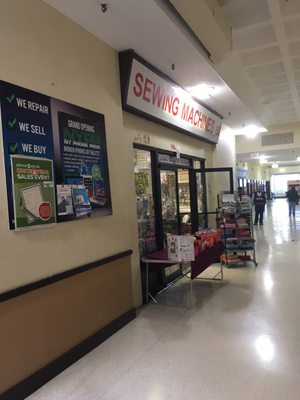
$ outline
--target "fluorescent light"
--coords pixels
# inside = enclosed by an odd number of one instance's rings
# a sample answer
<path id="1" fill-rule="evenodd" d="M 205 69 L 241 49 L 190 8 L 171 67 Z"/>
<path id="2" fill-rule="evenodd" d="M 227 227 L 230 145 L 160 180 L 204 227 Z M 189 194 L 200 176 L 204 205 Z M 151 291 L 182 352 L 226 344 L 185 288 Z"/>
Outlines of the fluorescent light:
<path id="1" fill-rule="evenodd" d="M 296 160 L 299 162 L 300 162 L 300 157 L 298 156 Z"/>
<path id="2" fill-rule="evenodd" d="M 278 168 L 278 163 L 273 163 L 272 166 L 272 168 Z"/>
<path id="3" fill-rule="evenodd" d="M 248 137 L 248 138 L 252 138 L 256 137 L 258 133 L 262 133 L 267 132 L 267 129 L 263 127 L 259 127 L 255 125 L 251 124 L 245 126 L 241 129 L 237 130 L 235 130 L 235 135 L 244 135 Z"/>
<path id="4" fill-rule="evenodd" d="M 264 164 L 268 163 L 267 158 L 271 157 L 270 156 L 262 155 L 259 156 L 260 164 Z"/>
<path id="5" fill-rule="evenodd" d="M 285 172 L 285 168 L 280 168 L 279 171 L 281 172 Z"/>
<path id="6" fill-rule="evenodd" d="M 253 130 L 248 130 L 250 131 L 245 131 L 244 135 L 248 138 L 252 139 L 256 137 L 258 133 L 257 132 Z"/>
<path id="7" fill-rule="evenodd" d="M 207 99 L 212 96 L 213 96 L 220 92 L 220 88 L 211 85 L 207 85 L 203 83 L 193 87 L 187 88 L 187 91 L 189 91 L 191 95 L 201 100 L 203 100 Z"/>

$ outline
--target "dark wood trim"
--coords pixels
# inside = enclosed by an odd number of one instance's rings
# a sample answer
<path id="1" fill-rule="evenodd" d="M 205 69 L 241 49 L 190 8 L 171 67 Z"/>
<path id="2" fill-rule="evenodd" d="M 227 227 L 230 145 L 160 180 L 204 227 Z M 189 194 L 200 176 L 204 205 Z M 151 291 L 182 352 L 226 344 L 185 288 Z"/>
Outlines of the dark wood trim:
<path id="1" fill-rule="evenodd" d="M 132 254 L 132 250 L 126 250 L 126 251 L 86 264 L 54 275 L 19 287 L 5 292 L 0 294 L 0 302 L 6 301 L 29 292 L 43 287 L 78 274 L 101 266 L 103 265 L 130 255 Z"/>
<path id="2" fill-rule="evenodd" d="M 94 334 L 49 364 L 22 381 L 2 394 L 0 394 L 0 400 L 22 400 L 27 397 L 67 368 L 103 342 L 119 330 L 136 317 L 136 310 L 133 308 L 128 311 Z"/>

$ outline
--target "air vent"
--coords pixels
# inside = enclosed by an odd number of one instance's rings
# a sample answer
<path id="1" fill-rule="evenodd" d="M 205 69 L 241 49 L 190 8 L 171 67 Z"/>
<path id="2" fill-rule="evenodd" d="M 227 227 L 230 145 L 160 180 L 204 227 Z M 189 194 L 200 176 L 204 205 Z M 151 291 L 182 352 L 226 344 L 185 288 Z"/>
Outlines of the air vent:
<path id="1" fill-rule="evenodd" d="M 294 133 L 292 132 L 286 132 L 286 133 L 263 135 L 261 137 L 261 145 L 264 146 L 270 146 L 288 144 L 293 144 L 294 142 Z"/>

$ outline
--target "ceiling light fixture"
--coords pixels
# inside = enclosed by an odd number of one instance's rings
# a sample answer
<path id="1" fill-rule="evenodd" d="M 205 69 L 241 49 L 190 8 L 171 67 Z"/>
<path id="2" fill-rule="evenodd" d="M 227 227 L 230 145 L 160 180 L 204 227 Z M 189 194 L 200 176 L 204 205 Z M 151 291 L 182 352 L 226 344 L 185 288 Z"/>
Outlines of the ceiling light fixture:
<path id="1" fill-rule="evenodd" d="M 207 85 L 203 83 L 199 85 L 193 87 L 187 88 L 187 91 L 189 91 L 191 95 L 195 97 L 200 100 L 204 100 L 209 98 L 212 96 L 216 95 L 220 90 L 218 87 Z"/>
<path id="2" fill-rule="evenodd" d="M 239 130 L 235 130 L 235 135 L 244 135 L 248 137 L 249 138 L 254 138 L 258 135 L 256 134 L 267 132 L 267 131 L 268 130 L 263 127 L 259 127 L 255 125 L 251 124 L 245 126 L 243 123 L 243 127 Z"/>
<path id="3" fill-rule="evenodd" d="M 267 158 L 267 156 L 263 155 L 261 155 L 260 154 L 259 159 L 260 164 L 264 164 L 268 163 Z"/>
<path id="4" fill-rule="evenodd" d="M 296 159 L 296 161 L 300 162 L 300 157 L 299 155 Z"/>
<path id="5" fill-rule="evenodd" d="M 273 163 L 272 166 L 272 168 L 278 168 L 278 163 Z"/>

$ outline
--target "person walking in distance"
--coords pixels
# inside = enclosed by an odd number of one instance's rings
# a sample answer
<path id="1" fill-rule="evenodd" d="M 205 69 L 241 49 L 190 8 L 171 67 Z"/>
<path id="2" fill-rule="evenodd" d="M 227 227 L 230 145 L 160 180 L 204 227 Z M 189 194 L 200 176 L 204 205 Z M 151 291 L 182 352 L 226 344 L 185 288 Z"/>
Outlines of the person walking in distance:
<path id="1" fill-rule="evenodd" d="M 260 186 L 254 193 L 253 202 L 255 209 L 255 216 L 254 225 L 257 225 L 259 221 L 260 226 L 261 225 L 263 225 L 263 216 L 265 208 L 266 201 L 266 197 L 265 193 Z"/>
<path id="2" fill-rule="evenodd" d="M 288 200 L 289 208 L 289 216 L 291 216 L 291 213 L 294 217 L 295 215 L 295 208 L 299 201 L 299 197 L 298 193 L 295 188 L 295 186 L 292 186 L 290 190 L 287 193 L 286 191 L 286 196 Z"/>

